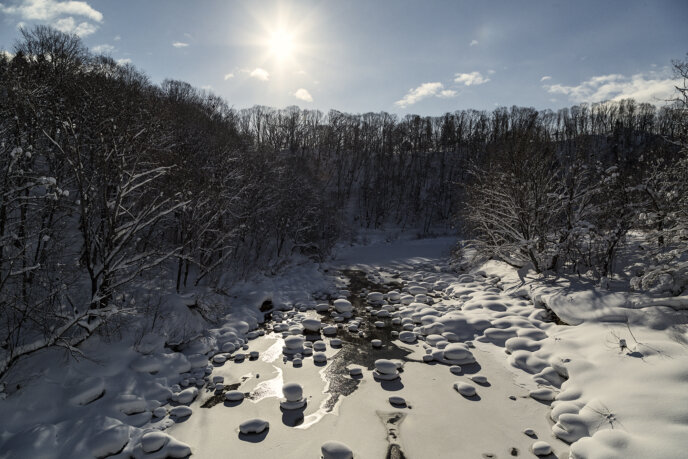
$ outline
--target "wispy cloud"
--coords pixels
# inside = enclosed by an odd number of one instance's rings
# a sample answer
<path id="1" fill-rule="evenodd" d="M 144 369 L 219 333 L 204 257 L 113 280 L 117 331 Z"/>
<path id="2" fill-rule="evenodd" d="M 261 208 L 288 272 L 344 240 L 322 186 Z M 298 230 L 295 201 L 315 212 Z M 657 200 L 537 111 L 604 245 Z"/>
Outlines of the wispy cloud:
<path id="1" fill-rule="evenodd" d="M 98 54 L 108 54 L 114 51 L 115 47 L 111 45 L 107 44 L 100 44 L 102 45 L 98 45 L 91 48 L 91 51 Z"/>
<path id="2" fill-rule="evenodd" d="M 595 76 L 574 86 L 569 86 L 558 84 L 546 85 L 542 86 L 551 94 L 561 94 L 567 96 L 570 101 L 578 103 L 583 102 L 600 102 L 610 100 L 614 101 L 628 98 L 632 98 L 639 102 L 658 103 L 674 97 L 676 81 L 667 73 L 650 72 L 648 73 L 640 73 L 630 76 L 626 76 L 619 74 L 612 74 Z"/>
<path id="3" fill-rule="evenodd" d="M 75 34 L 81 37 L 85 37 L 96 32 L 99 26 L 89 22 L 81 22 L 77 24 L 77 22 L 72 16 L 59 19 L 52 24 L 59 31 L 72 34 Z"/>
<path id="4" fill-rule="evenodd" d="M 490 81 L 490 78 L 484 76 L 478 71 L 467 73 L 456 73 L 455 76 L 454 82 L 468 86 L 475 85 L 479 85 L 484 84 Z"/>
<path id="5" fill-rule="evenodd" d="M 189 44 L 184 42 L 176 42 L 172 43 L 172 46 L 176 48 L 184 48 L 189 46 Z"/>
<path id="6" fill-rule="evenodd" d="M 121 65 L 131 64 L 132 62 L 133 61 L 129 58 L 123 58 L 121 59 L 117 59 L 117 61 L 116 62 Z"/>
<path id="7" fill-rule="evenodd" d="M 311 95 L 307 90 L 303 88 L 298 88 L 293 95 L 298 99 L 302 100 L 306 102 L 312 102 L 313 100 L 312 96 Z"/>
<path id="8" fill-rule="evenodd" d="M 396 105 L 402 108 L 416 103 L 429 97 L 449 98 L 454 97 L 458 94 L 455 90 L 445 89 L 443 84 L 439 82 L 427 82 L 429 83 L 424 83 L 417 87 L 410 89 L 406 95 L 401 99 L 395 102 Z"/>
<path id="9" fill-rule="evenodd" d="M 470 44 L 468 45 L 472 47 L 477 45 L 479 44 L 478 40 L 473 39 L 470 43 Z"/>
<path id="10" fill-rule="evenodd" d="M 234 73 L 229 72 L 231 73 L 228 73 L 224 75 L 224 80 L 228 80 L 235 77 Z"/>
<path id="11" fill-rule="evenodd" d="M 540 80 L 542 82 L 549 80 L 551 80 L 552 77 L 548 75 L 543 76 Z"/>
<path id="12" fill-rule="evenodd" d="M 119 41 L 121 40 L 121 36 L 120 35 L 116 35 L 113 40 L 115 41 Z"/>
<path id="13" fill-rule="evenodd" d="M 255 68 L 254 70 L 250 71 L 249 76 L 256 79 L 263 81 L 267 81 L 269 78 L 269 74 L 265 69 L 259 68 Z"/>

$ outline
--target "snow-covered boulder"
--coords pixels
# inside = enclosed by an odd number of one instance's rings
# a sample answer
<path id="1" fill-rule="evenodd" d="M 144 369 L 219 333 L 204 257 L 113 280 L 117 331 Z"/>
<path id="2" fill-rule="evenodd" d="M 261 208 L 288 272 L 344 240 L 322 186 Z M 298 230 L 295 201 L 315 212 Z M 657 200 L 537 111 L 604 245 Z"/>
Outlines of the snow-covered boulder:
<path id="1" fill-rule="evenodd" d="M 340 313 L 349 312 L 353 310 L 353 308 L 352 304 L 348 300 L 342 298 L 335 300 L 333 303 L 336 310 L 336 311 Z"/>
<path id="2" fill-rule="evenodd" d="M 239 429 L 242 434 L 257 434 L 261 433 L 269 428 L 269 422 L 258 418 L 254 418 L 246 421 L 239 425 Z"/>
<path id="3" fill-rule="evenodd" d="M 240 391 L 236 390 L 231 390 L 225 393 L 225 399 L 230 402 L 236 402 L 241 401 L 244 399 L 244 395 L 245 394 Z"/>
<path id="4" fill-rule="evenodd" d="M 462 395 L 467 397 L 471 397 L 475 395 L 476 391 L 475 386 L 472 385 L 467 383 L 461 382 L 456 382 L 453 387 L 458 392 Z"/>
<path id="5" fill-rule="evenodd" d="M 318 319 L 306 319 L 301 322 L 303 326 L 306 331 L 315 332 L 319 332 L 321 327 L 321 321 Z"/>
<path id="6" fill-rule="evenodd" d="M 475 363 L 475 359 L 469 349 L 465 344 L 461 343 L 451 343 L 444 348 L 442 356 L 444 361 L 448 363 L 459 365 L 464 365 L 468 364 Z"/>
<path id="7" fill-rule="evenodd" d="M 321 446 L 322 459 L 353 459 L 353 453 L 351 449 L 346 445 L 342 443 L 334 441 L 328 441 Z"/>

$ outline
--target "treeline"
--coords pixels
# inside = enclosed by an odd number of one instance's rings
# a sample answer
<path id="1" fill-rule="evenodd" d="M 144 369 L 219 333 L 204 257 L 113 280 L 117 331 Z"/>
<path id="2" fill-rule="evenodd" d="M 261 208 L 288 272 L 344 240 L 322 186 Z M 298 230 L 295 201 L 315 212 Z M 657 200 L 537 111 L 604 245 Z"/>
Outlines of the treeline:
<path id="1" fill-rule="evenodd" d="M 150 277 L 177 290 L 212 285 L 223 275 L 240 276 L 271 267 L 296 253 L 322 260 L 339 238 L 359 227 L 376 228 L 392 226 L 425 234 L 459 225 L 479 242 L 480 251 L 518 263 L 531 262 L 539 269 L 573 265 L 581 259 L 595 266 L 600 252 L 613 250 L 643 208 L 650 226 L 668 228 L 673 224 L 672 201 L 633 198 L 665 179 L 676 159 L 680 111 L 630 101 L 541 112 L 526 108 L 455 112 L 439 117 L 397 116 L 386 113 L 351 114 L 261 107 L 235 111 L 224 99 L 171 79 L 157 86 L 135 68 L 89 52 L 77 37 L 39 26 L 23 32 L 10 57 L 0 56 L 0 376 L 19 358 L 38 349 L 58 345 L 72 349 L 115 314 L 136 309 L 132 287 Z"/>
<path id="2" fill-rule="evenodd" d="M 688 253 L 688 100 L 687 96 L 688 62 L 677 62 L 674 66 L 677 80 L 684 85 L 677 88 L 675 100 L 659 110 L 648 104 L 637 104 L 632 100 L 579 106 L 553 113 L 540 113 L 528 108 L 494 112 L 493 132 L 497 140 L 469 165 L 460 221 L 483 257 L 496 257 L 518 267 L 530 265 L 538 272 L 575 273 L 606 282 L 614 273 L 616 255 L 631 230 L 640 230 L 652 243 L 645 258 L 648 266 L 636 269 L 633 287 L 656 288 L 679 295 L 687 286 L 685 276 L 672 274 Z"/>

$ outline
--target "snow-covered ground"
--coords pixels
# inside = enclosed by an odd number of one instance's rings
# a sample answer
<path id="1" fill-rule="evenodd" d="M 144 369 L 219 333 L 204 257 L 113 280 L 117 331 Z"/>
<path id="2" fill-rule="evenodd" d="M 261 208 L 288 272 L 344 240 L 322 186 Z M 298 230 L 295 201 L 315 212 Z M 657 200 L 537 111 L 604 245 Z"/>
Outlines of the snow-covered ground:
<path id="1" fill-rule="evenodd" d="M 0 401 L 0 458 L 103 457 L 321 457 L 347 457 L 346 448 L 357 458 L 396 457 L 418 458 L 527 457 L 681 457 L 688 447 L 688 337 L 682 299 L 654 299 L 636 293 L 610 292 L 569 281 L 552 282 L 520 273 L 503 264 L 491 261 L 469 273 L 454 273 L 447 264 L 454 239 L 376 241 L 366 246 L 341 246 L 328 264 L 297 263 L 275 277 L 261 277 L 205 298 L 231 307 L 220 322 L 210 326 L 192 307 L 195 298 L 176 295 L 164 297 L 158 324 L 165 336 L 149 333 L 142 336 L 115 335 L 87 342 L 77 362 L 54 350 L 24 361 L 5 400 Z M 274 306 L 272 319 L 259 329 L 265 307 Z M 556 325 L 547 309 L 552 310 L 569 325 Z M 318 331 L 304 335 L 303 327 Z"/>

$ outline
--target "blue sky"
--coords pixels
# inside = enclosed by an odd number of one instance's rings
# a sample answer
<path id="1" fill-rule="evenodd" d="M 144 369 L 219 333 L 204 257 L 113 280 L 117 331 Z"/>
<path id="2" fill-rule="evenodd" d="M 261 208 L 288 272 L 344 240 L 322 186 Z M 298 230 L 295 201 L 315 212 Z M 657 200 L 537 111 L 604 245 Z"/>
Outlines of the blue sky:
<path id="1" fill-rule="evenodd" d="M 688 50 L 688 1 L 434 1 L 260 1 L 230 1 L 120 0 L 114 1 L 0 0 L 0 49 L 11 51 L 20 25 L 47 24 L 79 34 L 88 47 L 139 67 L 157 83 L 168 77 L 183 80 L 221 95 L 234 107 L 243 108 L 257 104 L 281 107 L 290 105 L 327 110 L 331 108 L 349 112 L 386 111 L 401 114 L 437 115 L 459 109 L 519 105 L 554 109 L 578 103 L 629 97 L 658 104 L 672 93 L 671 59 L 684 59 Z"/>

